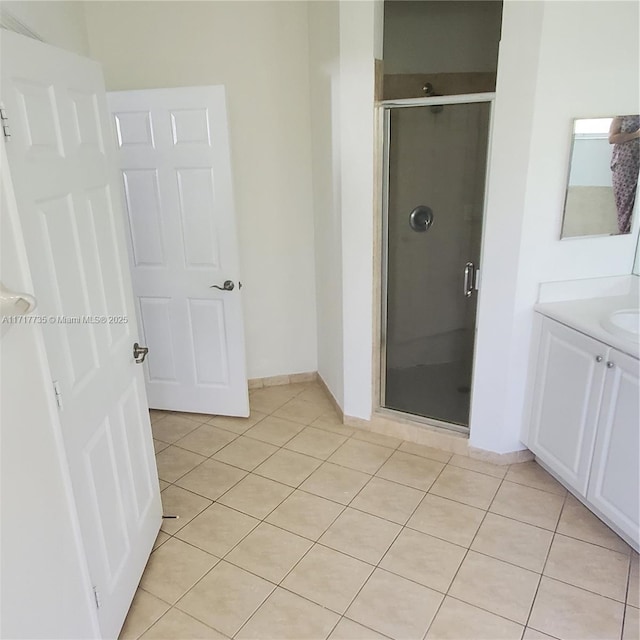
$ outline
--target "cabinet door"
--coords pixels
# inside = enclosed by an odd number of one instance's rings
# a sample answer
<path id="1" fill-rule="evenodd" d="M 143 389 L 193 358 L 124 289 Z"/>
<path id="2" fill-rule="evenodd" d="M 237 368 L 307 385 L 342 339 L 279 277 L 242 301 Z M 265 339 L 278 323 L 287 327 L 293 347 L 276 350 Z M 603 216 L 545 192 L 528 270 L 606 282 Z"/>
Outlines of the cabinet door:
<path id="1" fill-rule="evenodd" d="M 587 499 L 638 544 L 640 523 L 639 513 L 640 419 L 640 390 L 639 361 L 612 349 L 608 359 L 612 366 L 607 370 L 600 414 L 597 429 L 597 434 Z"/>
<path id="2" fill-rule="evenodd" d="M 589 470 L 594 443 L 596 422 L 600 403 L 605 372 L 605 363 L 609 349 L 603 344 L 557 322 L 544 318 L 542 327 L 532 406 L 532 418 L 527 446 L 562 479 L 582 495 L 586 495 Z"/>

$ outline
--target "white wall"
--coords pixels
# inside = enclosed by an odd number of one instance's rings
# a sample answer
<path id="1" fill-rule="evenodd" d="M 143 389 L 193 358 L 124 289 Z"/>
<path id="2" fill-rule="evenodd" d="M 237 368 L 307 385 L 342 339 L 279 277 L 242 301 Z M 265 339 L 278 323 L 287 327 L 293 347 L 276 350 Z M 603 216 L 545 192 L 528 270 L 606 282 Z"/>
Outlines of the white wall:
<path id="1" fill-rule="evenodd" d="M 393 74 L 475 72 L 496 71 L 497 44 L 500 27 L 500 3 L 493 0 L 419 1 L 412 0 L 400 1 L 385 2 L 384 33 L 385 37 L 384 58 L 384 73 Z"/>
<path id="2" fill-rule="evenodd" d="M 557 281 L 629 274 L 632 268 L 638 225 L 637 219 L 631 235 L 559 241 L 573 117 L 605 117 L 619 113 L 638 113 L 640 92 L 638 9 L 637 2 L 522 2 L 511 0 L 505 2 L 488 195 L 472 416 L 471 445 L 500 452 L 522 448 L 520 441 L 533 310 L 540 282 Z"/>
<path id="3" fill-rule="evenodd" d="M 0 11 L 8 14 L 18 20 L 47 43 L 84 55 L 88 55 L 89 49 L 85 21 L 84 2 L 59 0 L 55 2 L 43 0 L 28 1 L 22 0 L 2 0 Z"/>
<path id="4" fill-rule="evenodd" d="M 372 379 L 373 205 L 374 103 L 374 56 L 377 46 L 375 35 L 381 31 L 376 27 L 376 16 L 380 15 L 375 3 L 367 0 L 360 2 L 340 2 L 340 92 L 342 247 L 343 283 L 344 413 L 350 416 L 366 419 L 370 419 L 372 403 Z"/>
<path id="5" fill-rule="evenodd" d="M 318 372 L 340 405 L 344 403 L 343 349 L 342 252 L 341 226 L 340 101 L 340 28 L 339 4 L 335 1 L 316 1 L 309 4 L 309 66 L 311 99 L 312 163 L 315 234 L 315 260 L 318 350 Z"/>
<path id="6" fill-rule="evenodd" d="M 41 328 L 37 325 L 1 326 L 5 334 L 0 340 L 0 376 L 2 387 L 0 410 L 0 520 L 2 524 L 0 554 L 0 638 L 80 639 L 99 637 L 91 589 L 68 472 L 62 437 L 53 395 Z M 1 244 L 0 278 L 7 288 L 19 291 L 33 292 L 20 226 L 10 185 L 6 178 L 6 156 L 2 148 L 2 200 L 0 208 Z"/>
<path id="7" fill-rule="evenodd" d="M 307 5 L 303 2 L 98 2 L 85 3 L 91 55 L 102 63 L 108 89 L 117 90 L 216 84 L 226 85 L 241 260 L 249 378 L 317 370 L 316 322 L 311 163 L 310 97 L 308 59 Z"/>

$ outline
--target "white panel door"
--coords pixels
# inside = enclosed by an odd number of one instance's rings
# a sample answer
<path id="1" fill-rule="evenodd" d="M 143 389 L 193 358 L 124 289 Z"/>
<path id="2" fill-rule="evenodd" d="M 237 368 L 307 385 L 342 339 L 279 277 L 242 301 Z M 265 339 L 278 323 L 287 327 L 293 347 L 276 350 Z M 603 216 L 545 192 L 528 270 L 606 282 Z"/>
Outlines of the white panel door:
<path id="1" fill-rule="evenodd" d="M 59 391 L 60 410 L 65 446 L 90 574 L 99 600 L 98 616 L 103 637 L 117 636 L 152 548 L 162 515 L 142 368 L 133 361 L 132 344 L 138 340 L 136 316 L 126 256 L 123 215 L 115 166 L 109 151 L 109 121 L 101 70 L 97 63 L 54 47 L 2 30 L 1 100 L 8 116 L 11 135 L 5 142 L 38 307 L 36 312 L 42 323 L 50 371 Z M 42 535 L 47 536 L 47 521 L 42 522 Z M 29 429 L 28 423 L 14 428 Z"/>
<path id="2" fill-rule="evenodd" d="M 602 390 L 608 347 L 578 332 L 552 320 L 543 318 L 540 345 L 533 397 L 532 418 L 527 446 L 537 455 L 562 479 L 585 496 L 593 449 L 597 416 Z"/>
<path id="3" fill-rule="evenodd" d="M 611 349 L 597 430 L 597 436 L 587 496 L 588 500 L 605 516 L 615 523 L 634 541 L 637 549 L 640 541 L 640 439 L 639 435 L 640 415 L 640 365 L 639 360 Z"/>
<path id="4" fill-rule="evenodd" d="M 240 416 L 249 414 L 239 262 L 234 212 L 224 86 L 109 92 L 108 97 L 119 155 L 125 206 L 129 219 L 129 244 L 134 290 L 138 304 L 141 334 L 150 351 L 145 370 L 148 397 L 152 408 Z M 223 287 L 228 280 L 228 291 L 211 286 Z"/>

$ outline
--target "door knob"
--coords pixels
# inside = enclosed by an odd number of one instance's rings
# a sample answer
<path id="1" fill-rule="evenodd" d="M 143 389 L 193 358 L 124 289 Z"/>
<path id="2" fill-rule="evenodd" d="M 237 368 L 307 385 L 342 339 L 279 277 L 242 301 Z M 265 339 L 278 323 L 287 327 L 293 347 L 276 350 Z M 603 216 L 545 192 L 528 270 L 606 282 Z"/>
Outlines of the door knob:
<path id="1" fill-rule="evenodd" d="M 433 223 L 434 217 L 433 211 L 427 206 L 419 205 L 410 212 L 409 219 L 409 224 L 412 230 L 419 232 L 427 231 Z"/>
<path id="2" fill-rule="evenodd" d="M 133 346 L 133 356 L 136 363 L 143 363 L 149 350 L 147 347 L 140 346 L 136 341 Z"/>
<path id="3" fill-rule="evenodd" d="M 210 288 L 214 288 L 225 291 L 231 291 L 235 288 L 235 284 L 230 280 L 226 280 L 223 284 L 222 288 L 221 286 L 215 285 L 210 286 Z"/>

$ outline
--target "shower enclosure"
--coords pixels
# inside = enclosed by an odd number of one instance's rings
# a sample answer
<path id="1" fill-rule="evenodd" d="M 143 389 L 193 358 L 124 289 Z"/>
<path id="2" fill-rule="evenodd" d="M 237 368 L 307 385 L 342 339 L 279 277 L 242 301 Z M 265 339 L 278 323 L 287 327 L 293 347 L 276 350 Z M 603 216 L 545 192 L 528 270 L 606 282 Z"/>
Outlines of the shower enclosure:
<path id="1" fill-rule="evenodd" d="M 468 429 L 470 404 L 488 141 L 492 93 L 384 103 L 384 156 L 381 393 L 381 407 L 425 418 L 459 429 Z"/>

